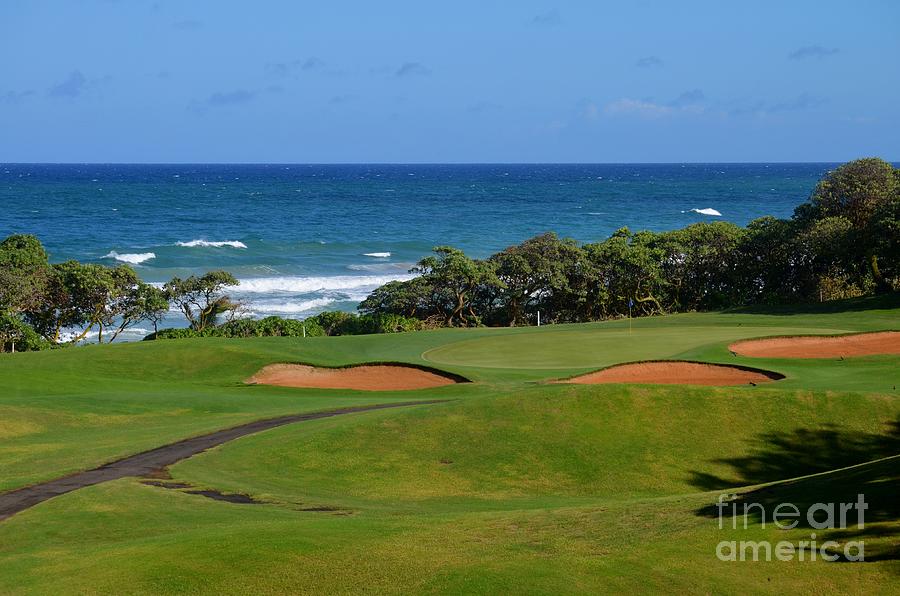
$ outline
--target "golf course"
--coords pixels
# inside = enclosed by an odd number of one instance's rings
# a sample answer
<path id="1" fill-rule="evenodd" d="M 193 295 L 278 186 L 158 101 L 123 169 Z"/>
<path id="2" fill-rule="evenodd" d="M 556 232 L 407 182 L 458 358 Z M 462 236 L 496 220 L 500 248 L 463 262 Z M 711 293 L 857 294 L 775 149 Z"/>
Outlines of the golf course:
<path id="1" fill-rule="evenodd" d="M 795 308 L 761 308 L 536 327 L 445 329 L 390 334 L 325 337 L 203 338 L 138 342 L 0 355 L 0 594 L 105 593 L 499 593 L 544 594 L 600 592 L 896 593 L 900 571 L 900 334 L 828 338 L 900 330 L 900 303 L 894 294 Z M 715 506 L 725 494 L 730 503 L 797 504 L 854 502 L 861 493 L 867 501 L 865 525 L 816 530 L 805 521 L 784 530 L 750 513 L 748 526 L 720 525 Z M 792 541 L 802 553 L 811 534 L 838 555 L 848 541 L 865 541 L 865 561 L 823 559 L 721 560 L 716 547 L 723 541 Z M 644 377 L 591 378 L 624 363 L 641 363 L 626 371 L 680 370 L 666 385 Z M 827 336 L 801 339 L 798 355 L 783 338 L 773 357 L 750 339 Z M 804 357 L 802 350 L 826 342 L 858 350 L 826 357 Z M 24 489 L 37 493 L 50 491 L 26 505 L 12 506 Z M 367 370 L 375 371 L 378 383 L 365 387 Z"/>

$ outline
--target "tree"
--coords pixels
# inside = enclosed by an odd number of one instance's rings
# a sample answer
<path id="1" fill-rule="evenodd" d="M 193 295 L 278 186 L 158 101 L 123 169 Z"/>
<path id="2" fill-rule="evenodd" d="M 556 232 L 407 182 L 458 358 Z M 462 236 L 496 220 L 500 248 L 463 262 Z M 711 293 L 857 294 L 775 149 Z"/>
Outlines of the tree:
<path id="1" fill-rule="evenodd" d="M 864 294 L 863 287 L 871 284 L 871 277 L 867 275 L 867 269 L 865 262 L 855 258 L 855 248 L 858 242 L 857 234 L 851 221 L 841 216 L 829 216 L 815 221 L 807 228 L 799 231 L 794 242 L 798 265 L 808 272 L 808 281 L 805 299 L 810 300 L 824 301 L 858 296 Z"/>
<path id="2" fill-rule="evenodd" d="M 606 240 L 585 246 L 588 257 L 596 269 L 596 278 L 608 300 L 602 307 L 602 317 L 623 315 L 629 312 L 629 304 L 633 304 L 631 314 L 663 314 L 670 308 L 666 305 L 668 285 L 661 268 L 667 254 L 657 245 L 655 233 L 645 231 L 633 233 L 627 228 L 621 228 Z"/>
<path id="3" fill-rule="evenodd" d="M 307 319 L 322 328 L 326 335 L 332 336 L 337 335 L 344 335 L 347 328 L 355 317 L 352 313 L 341 311 L 324 311 L 313 317 Z"/>
<path id="4" fill-rule="evenodd" d="M 145 320 L 150 321 L 154 327 L 154 333 L 158 332 L 158 324 L 162 319 L 169 308 L 169 303 L 163 290 L 139 281 L 119 294 L 107 310 L 106 324 L 109 326 L 118 325 L 109 340 L 110 344 L 127 328 L 140 321 Z"/>
<path id="5" fill-rule="evenodd" d="M 739 264 L 735 277 L 734 305 L 765 303 L 797 302 L 808 296 L 810 275 L 808 269 L 803 267 L 801 253 L 797 248 L 796 238 L 799 225 L 796 221 L 767 216 L 750 222 L 735 251 L 734 261 Z"/>
<path id="6" fill-rule="evenodd" d="M 13 235 L 6 238 L 0 245 L 0 311 L 19 313 L 35 308 L 46 299 L 46 294 L 52 273 L 47 254 L 37 237 L 29 235 Z"/>
<path id="7" fill-rule="evenodd" d="M 434 313 L 434 290 L 429 281 L 423 277 L 417 277 L 410 280 L 389 282 L 372 291 L 358 306 L 358 310 L 364 314 L 393 314 L 408 317 L 427 318 Z"/>
<path id="8" fill-rule="evenodd" d="M 76 343 L 84 339 L 93 328 L 98 327 L 98 341 L 102 341 L 103 328 L 109 323 L 109 307 L 118 300 L 133 286 L 139 282 L 137 275 L 127 264 L 112 268 L 96 264 L 84 264 L 71 260 L 52 266 L 53 272 L 45 299 L 35 308 L 25 313 L 26 318 L 38 332 L 51 342 L 58 343 L 63 329 L 75 328 L 71 341 Z"/>
<path id="9" fill-rule="evenodd" d="M 895 290 L 900 290 L 900 193 L 892 199 L 884 202 L 876 209 L 864 234 L 872 241 L 874 251 L 878 258 L 878 263 L 885 286 L 891 287 Z M 896 170 L 898 179 L 900 179 L 900 170 Z"/>
<path id="10" fill-rule="evenodd" d="M 446 326 L 478 324 L 479 317 L 474 308 L 472 300 L 479 286 L 489 284 L 501 286 L 502 282 L 497 278 L 494 265 L 484 261 L 473 260 L 457 249 L 447 246 L 440 246 L 433 249 L 436 255 L 423 258 L 410 272 L 422 274 L 425 279 L 438 292 L 444 291 L 451 299 L 447 304 L 442 305 Z"/>
<path id="11" fill-rule="evenodd" d="M 866 264 L 865 269 L 870 273 L 877 287 L 883 290 L 890 289 L 880 269 L 878 249 L 880 240 L 873 235 L 873 217 L 884 212 L 888 204 L 897 200 L 900 190 L 900 176 L 892 165 L 878 158 L 866 158 L 849 162 L 828 173 L 818 184 L 809 201 L 796 209 L 795 218 L 805 227 L 809 227 L 819 220 L 832 217 L 840 217 L 849 221 L 856 237 L 852 245 L 855 259 Z"/>
<path id="12" fill-rule="evenodd" d="M 900 183 L 896 169 L 890 163 L 878 158 L 865 158 L 849 162 L 828 173 L 817 185 L 808 202 L 798 207 L 794 215 L 801 220 L 812 220 L 836 216 L 848 218 L 855 228 L 863 228 L 881 204 L 896 197 Z"/>
<path id="13" fill-rule="evenodd" d="M 201 332 L 208 327 L 215 326 L 217 317 L 222 314 L 235 311 L 240 305 L 234 302 L 222 291 L 226 288 L 239 285 L 239 281 L 231 274 L 225 271 L 217 270 L 205 274 L 199 277 L 193 276 L 183 279 L 176 277 L 165 284 L 164 289 L 166 299 L 175 303 L 185 316 L 192 329 Z"/>
<path id="14" fill-rule="evenodd" d="M 34 330 L 17 316 L 0 311 L 0 352 L 19 352 L 44 349 L 47 345 Z"/>
<path id="15" fill-rule="evenodd" d="M 728 222 L 696 223 L 681 229 L 656 235 L 650 242 L 663 252 L 662 273 L 668 283 L 670 295 L 667 299 L 677 310 L 689 310 L 718 308 L 732 303 L 736 288 L 735 282 L 741 265 L 734 257 L 736 249 L 746 231 L 736 225 Z"/>
<path id="16" fill-rule="evenodd" d="M 511 326 L 527 322 L 526 314 L 532 302 L 538 299 L 543 299 L 545 303 L 551 303 L 553 295 L 562 294 L 570 298 L 569 273 L 574 271 L 583 257 L 582 251 L 573 240 L 561 240 L 553 233 L 545 233 L 508 248 L 492 256 L 489 261 L 495 266 L 496 276 L 502 284 L 501 294 L 506 308 L 507 324 Z M 572 303 L 569 308 L 576 306 Z"/>

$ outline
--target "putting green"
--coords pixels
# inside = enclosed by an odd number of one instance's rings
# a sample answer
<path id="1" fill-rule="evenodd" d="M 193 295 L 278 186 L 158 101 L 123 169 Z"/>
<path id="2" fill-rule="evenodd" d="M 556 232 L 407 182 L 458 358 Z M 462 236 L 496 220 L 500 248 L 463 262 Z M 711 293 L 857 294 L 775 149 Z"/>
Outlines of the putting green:
<path id="1" fill-rule="evenodd" d="M 741 326 L 674 326 L 670 327 L 637 325 L 632 329 L 593 325 L 562 331 L 547 331 L 482 337 L 446 344 L 427 351 L 422 356 L 425 360 L 439 364 L 492 368 L 553 369 L 601 367 L 631 361 L 672 358 L 688 350 L 709 344 L 726 343 L 736 339 L 752 338 L 782 333 L 826 334 L 840 332 L 834 329 L 794 328 L 779 328 L 776 333 L 771 327 Z"/>

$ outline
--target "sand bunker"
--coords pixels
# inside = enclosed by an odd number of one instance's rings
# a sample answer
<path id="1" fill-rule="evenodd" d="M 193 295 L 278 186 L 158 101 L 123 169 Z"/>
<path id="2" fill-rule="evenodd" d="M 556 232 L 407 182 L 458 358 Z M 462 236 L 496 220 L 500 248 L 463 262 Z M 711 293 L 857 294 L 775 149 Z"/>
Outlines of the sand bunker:
<path id="1" fill-rule="evenodd" d="M 741 367 L 680 361 L 653 361 L 618 365 L 569 379 L 563 382 L 582 384 L 627 383 L 701 385 L 716 386 L 743 385 L 775 381 L 785 377 L 773 372 Z"/>
<path id="2" fill-rule="evenodd" d="M 900 332 L 890 331 L 836 336 L 809 336 L 777 337 L 737 342 L 728 347 L 732 351 L 743 356 L 753 357 L 810 359 L 815 358 L 831 358 L 883 354 L 900 354 Z"/>
<path id="3" fill-rule="evenodd" d="M 324 368 L 295 364 L 273 364 L 265 367 L 247 381 L 247 383 L 273 385 L 289 387 L 345 389 L 378 391 L 411 390 L 437 387 L 466 381 L 460 377 L 437 371 L 431 371 L 411 366 L 397 365 L 365 365 L 341 368 Z"/>

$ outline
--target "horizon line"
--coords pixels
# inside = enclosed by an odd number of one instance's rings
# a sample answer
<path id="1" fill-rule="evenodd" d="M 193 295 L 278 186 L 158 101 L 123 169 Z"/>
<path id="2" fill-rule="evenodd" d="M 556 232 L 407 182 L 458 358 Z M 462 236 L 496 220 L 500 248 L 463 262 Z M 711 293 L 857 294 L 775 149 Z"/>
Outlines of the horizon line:
<path id="1" fill-rule="evenodd" d="M 825 165 L 846 163 L 854 160 L 812 161 L 777 161 L 638 161 L 606 162 L 554 161 L 540 162 L 536 161 L 508 162 L 468 162 L 460 161 L 432 162 L 428 161 L 416 162 L 393 161 L 377 162 L 338 161 L 332 162 L 252 162 L 228 161 L 217 162 L 211 161 L 158 162 L 152 161 L 120 162 L 84 161 L 8 162 L 0 161 L 0 166 L 69 165 L 102 166 L 118 165 L 169 166 L 545 166 L 550 165 L 573 166 L 606 165 L 769 165 L 773 164 L 784 165 Z M 900 160 L 884 159 L 887 163 L 900 164 Z"/>

